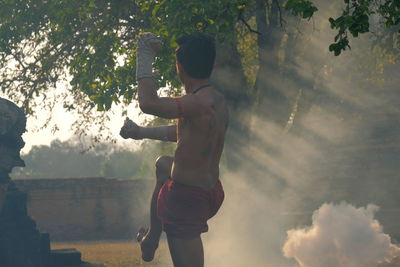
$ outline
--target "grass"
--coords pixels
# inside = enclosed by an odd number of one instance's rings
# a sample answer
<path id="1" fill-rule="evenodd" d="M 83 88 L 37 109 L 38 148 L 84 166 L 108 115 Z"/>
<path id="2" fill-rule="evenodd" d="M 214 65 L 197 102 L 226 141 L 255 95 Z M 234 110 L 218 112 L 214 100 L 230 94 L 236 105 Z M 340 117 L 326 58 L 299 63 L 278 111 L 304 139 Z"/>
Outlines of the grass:
<path id="1" fill-rule="evenodd" d="M 144 262 L 141 258 L 140 248 L 136 242 L 112 241 L 101 241 L 97 242 L 85 242 L 59 243 L 55 242 L 51 244 L 52 249 L 70 248 L 74 248 L 82 253 L 82 260 L 94 264 L 102 264 L 108 267 L 134 267 L 138 266 L 155 267 L 167 267 L 172 266 L 167 245 L 166 242 L 160 242 L 160 246 L 156 253 L 155 259 L 149 263 Z"/>

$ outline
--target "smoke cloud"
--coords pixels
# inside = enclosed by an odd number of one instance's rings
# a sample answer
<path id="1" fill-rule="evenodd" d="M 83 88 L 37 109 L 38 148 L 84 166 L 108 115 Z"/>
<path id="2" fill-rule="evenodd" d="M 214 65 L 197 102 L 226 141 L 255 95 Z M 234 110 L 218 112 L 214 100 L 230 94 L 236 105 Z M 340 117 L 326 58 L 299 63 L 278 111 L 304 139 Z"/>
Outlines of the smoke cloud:
<path id="1" fill-rule="evenodd" d="M 345 266 L 350 267 L 355 266 L 374 267 L 382 263 L 391 263 L 395 258 L 400 256 L 400 248 L 392 243 L 390 238 L 387 234 L 383 233 L 380 223 L 374 219 L 374 215 L 378 208 L 377 206 L 370 204 L 365 207 L 361 207 L 357 208 L 344 202 L 338 205 L 330 204 L 324 204 L 313 214 L 311 227 L 289 230 L 287 233 L 288 237 L 286 242 L 283 247 L 283 252 L 286 257 L 295 259 L 300 266 L 309 267 L 341 267 Z"/>
<path id="2" fill-rule="evenodd" d="M 342 66 L 357 66 L 358 58 L 353 51 L 340 58 L 319 59 L 313 55 L 324 55 L 333 35 L 326 39 L 323 33 L 311 38 L 308 61 L 298 65 L 305 69 L 312 69 L 306 66 L 323 66 L 312 88 L 305 88 L 299 103 L 299 110 L 294 120 L 294 127 L 287 132 L 266 117 L 250 116 L 250 142 L 241 142 L 241 137 L 234 136 L 235 143 L 246 144 L 235 152 L 242 161 L 236 172 L 220 171 L 226 197 L 223 205 L 216 217 L 209 221 L 210 231 L 203 236 L 205 253 L 205 267 L 292 267 L 296 266 L 313 267 L 359 267 L 396 266 L 400 265 L 383 265 L 399 256 L 399 248 L 392 243 L 389 234 L 398 239 L 397 224 L 399 213 L 390 211 L 398 208 L 398 163 L 400 159 L 399 149 L 381 138 L 391 131 L 397 136 L 398 131 L 393 130 L 393 122 L 398 120 L 398 97 L 384 90 L 379 91 L 372 85 L 366 85 L 363 79 L 346 79 L 350 71 Z M 295 78 L 292 85 L 297 89 L 302 86 Z M 345 201 L 363 209 L 343 203 L 338 205 L 322 203 L 340 203 Z M 385 228 L 385 235 L 379 222 L 374 219 L 375 214 Z M 378 213 L 378 207 L 367 203 L 374 203 L 382 208 Z M 372 56 L 363 55 L 370 60 Z"/>

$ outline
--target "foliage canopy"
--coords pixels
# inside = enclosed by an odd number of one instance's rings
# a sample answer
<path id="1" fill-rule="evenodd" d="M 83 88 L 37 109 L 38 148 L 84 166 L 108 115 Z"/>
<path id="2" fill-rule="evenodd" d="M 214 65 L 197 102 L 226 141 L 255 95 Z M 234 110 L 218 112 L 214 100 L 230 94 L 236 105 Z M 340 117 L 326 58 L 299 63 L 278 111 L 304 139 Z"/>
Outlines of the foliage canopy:
<path id="1" fill-rule="evenodd" d="M 227 67 L 234 77 L 241 78 L 234 69 L 247 73 L 242 79 L 247 81 L 239 90 L 248 90 L 244 94 L 250 97 L 251 103 L 260 103 L 263 94 L 269 99 L 268 91 L 270 86 L 261 79 L 262 73 L 270 70 L 263 68 L 266 64 L 277 67 L 282 60 L 282 56 L 268 54 L 270 49 L 277 55 L 283 44 L 290 45 L 283 38 L 293 35 L 298 41 L 300 35 L 296 33 L 296 28 L 299 23 L 298 17 L 309 20 L 319 13 L 317 1 L 299 0 L 280 1 L 276 0 L 263 1 L 259 0 L 226 0 L 208 1 L 160 0 L 156 1 L 142 0 L 131 1 L 123 0 L 48 0 L 44 1 L 24 0 L 2 0 L 0 6 L 0 89 L 3 94 L 22 105 L 28 114 L 45 104 L 51 109 L 55 102 L 62 102 L 67 111 L 75 110 L 89 123 L 93 122 L 91 111 L 95 109 L 101 112 L 111 109 L 112 104 L 126 104 L 135 99 L 136 83 L 134 78 L 135 62 L 135 40 L 140 31 L 153 31 L 163 38 L 165 45 L 155 65 L 160 70 L 159 85 L 176 89 L 168 93 L 173 94 L 179 92 L 180 86 L 175 74 L 174 53 L 177 35 L 199 31 L 209 33 L 217 38 L 220 48 L 226 51 L 224 62 L 220 65 Z M 328 49 L 338 55 L 349 46 L 349 35 L 356 37 L 370 31 L 371 20 L 380 20 L 384 26 L 384 33 L 397 39 L 400 20 L 400 1 L 396 0 L 377 1 L 373 0 L 336 0 L 331 5 L 343 5 L 341 13 L 335 18 L 327 13 L 323 14 L 337 33 Z M 67 91 L 52 98 L 49 93 L 51 88 L 55 88 L 64 81 Z M 297 57 L 294 52 L 285 52 L 283 56 L 288 59 Z M 307 38 L 301 38 L 304 45 Z M 236 97 L 242 99 L 247 97 Z"/>

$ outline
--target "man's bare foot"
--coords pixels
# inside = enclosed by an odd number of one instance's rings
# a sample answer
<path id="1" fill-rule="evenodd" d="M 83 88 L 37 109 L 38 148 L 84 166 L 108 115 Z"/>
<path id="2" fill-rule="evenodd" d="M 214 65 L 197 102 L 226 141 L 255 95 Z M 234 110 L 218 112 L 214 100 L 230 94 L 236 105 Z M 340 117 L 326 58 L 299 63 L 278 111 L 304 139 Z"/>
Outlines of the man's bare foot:
<path id="1" fill-rule="evenodd" d="M 158 242 L 154 244 L 154 242 L 152 242 L 148 236 L 149 229 L 146 229 L 142 227 L 139 230 L 136 238 L 140 245 L 142 254 L 142 259 L 147 262 L 153 261 L 155 252 L 158 247 Z"/>

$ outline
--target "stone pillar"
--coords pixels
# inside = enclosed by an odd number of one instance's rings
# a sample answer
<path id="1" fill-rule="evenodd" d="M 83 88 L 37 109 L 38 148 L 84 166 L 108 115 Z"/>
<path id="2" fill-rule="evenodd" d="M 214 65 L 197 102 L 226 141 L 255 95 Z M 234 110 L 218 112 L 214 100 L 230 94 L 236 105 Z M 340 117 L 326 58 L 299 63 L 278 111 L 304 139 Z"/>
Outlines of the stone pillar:
<path id="1" fill-rule="evenodd" d="M 20 157 L 20 151 L 25 144 L 22 138 L 26 125 L 26 118 L 23 112 L 13 103 L 0 97 L 0 262 L 2 267 L 46 267 L 50 253 L 50 243 L 48 235 L 42 234 L 36 229 L 36 224 L 27 214 L 27 193 L 19 190 L 11 180 L 9 175 L 13 168 L 17 166 L 25 166 L 24 162 Z"/>

